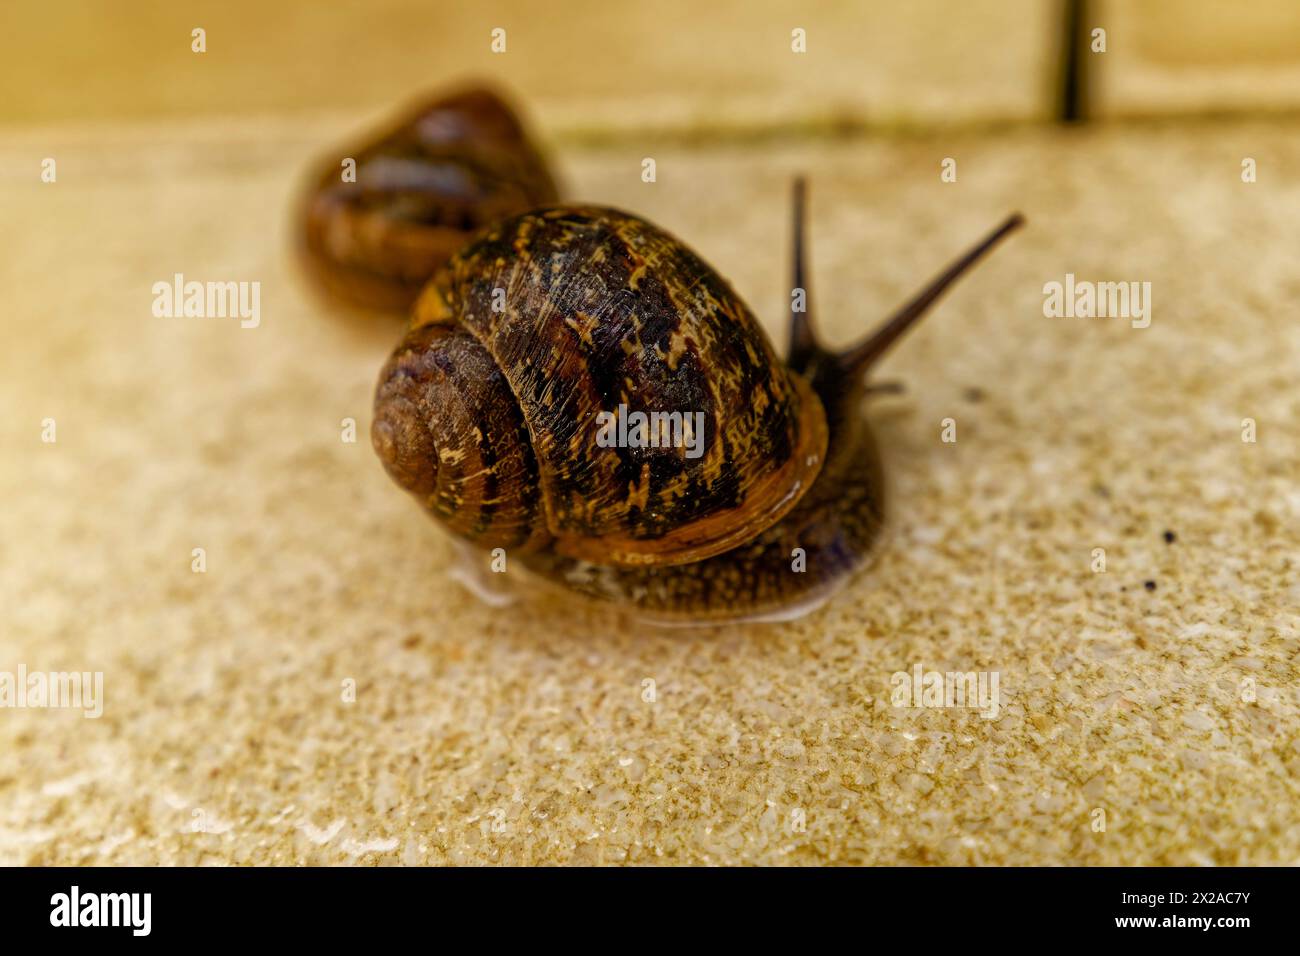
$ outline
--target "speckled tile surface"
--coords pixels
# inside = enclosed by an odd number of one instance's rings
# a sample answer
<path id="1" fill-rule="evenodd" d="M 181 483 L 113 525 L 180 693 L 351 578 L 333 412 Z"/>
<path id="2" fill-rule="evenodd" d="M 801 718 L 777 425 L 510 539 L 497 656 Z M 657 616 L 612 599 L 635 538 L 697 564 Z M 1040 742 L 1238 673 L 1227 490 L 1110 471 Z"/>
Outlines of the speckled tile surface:
<path id="1" fill-rule="evenodd" d="M 506 609 L 485 608 L 449 578 L 454 549 L 384 475 L 367 443 L 371 386 L 400 324 L 330 313 L 305 290 L 287 253 L 289 201 L 305 159 L 338 131 L 291 125 L 119 127 L 111 137 L 50 130 L 9 135 L 1 147 L 6 305 L 0 362 L 0 669 L 103 671 L 103 717 L 62 710 L 0 709 L 0 863 L 1006 863 L 1293 863 L 1300 860 L 1300 731 L 1295 690 L 1300 639 L 1300 278 L 1292 239 L 1300 209 L 1300 128 L 1276 124 L 1016 134 L 658 153 L 659 183 L 639 182 L 640 147 L 560 156 L 572 194 L 632 208 L 681 234 L 727 275 L 775 335 L 785 302 L 787 184 L 796 169 L 811 175 L 815 291 L 827 337 L 843 343 L 882 315 L 1014 207 L 1031 223 L 948 298 L 882 368 L 908 390 L 873 405 L 891 490 L 889 528 L 871 567 L 822 610 L 793 624 L 667 632 L 548 596 Z M 261 281 L 261 324 L 153 317 L 151 285 L 178 272 L 195 279 Z M 1044 318 L 1042 286 L 1065 277 L 1152 282 L 1152 322 Z M 926 670 L 996 672 L 1002 695 L 996 720 L 968 710 L 893 707 L 890 676 L 919 664 Z M 58 157 L 58 183 L 38 182 L 43 156 Z M 1241 157 L 1258 158 L 1259 183 L 1240 182 Z M 958 183 L 939 183 L 939 161 L 958 159 Z M 191 572 L 193 548 L 206 549 L 207 573 Z M 355 445 L 339 437 L 346 417 L 359 423 Z M 957 442 L 940 441 L 942 419 L 956 421 Z M 56 420 L 57 442 L 41 442 L 44 418 Z M 1242 442 L 1242 419 L 1256 421 L 1257 441 Z"/>

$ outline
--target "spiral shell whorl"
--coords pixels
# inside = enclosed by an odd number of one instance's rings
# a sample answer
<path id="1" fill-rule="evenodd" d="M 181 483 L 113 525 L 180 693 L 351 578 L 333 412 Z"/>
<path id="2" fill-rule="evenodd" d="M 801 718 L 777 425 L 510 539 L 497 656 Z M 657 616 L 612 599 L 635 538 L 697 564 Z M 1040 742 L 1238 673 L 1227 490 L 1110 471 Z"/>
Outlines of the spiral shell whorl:
<path id="1" fill-rule="evenodd" d="M 454 533 L 485 548 L 536 548 L 548 538 L 544 519 L 540 520 L 537 466 L 519 410 L 499 369 L 484 348 L 461 329 L 443 323 L 413 328 L 384 367 L 376 394 L 372 442 L 391 478 L 416 497 Z"/>

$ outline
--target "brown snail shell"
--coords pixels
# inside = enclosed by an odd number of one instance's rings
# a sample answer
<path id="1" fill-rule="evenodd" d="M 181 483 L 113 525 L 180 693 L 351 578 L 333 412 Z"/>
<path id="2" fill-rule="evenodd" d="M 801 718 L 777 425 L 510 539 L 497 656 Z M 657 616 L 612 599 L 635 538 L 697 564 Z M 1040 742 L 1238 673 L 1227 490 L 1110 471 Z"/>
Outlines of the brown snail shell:
<path id="1" fill-rule="evenodd" d="M 491 226 L 455 255 L 418 301 L 411 329 L 382 371 L 376 395 L 372 440 L 390 475 L 454 532 L 478 546 L 510 548 L 531 571 L 589 597 L 620 602 L 652 617 L 705 621 L 787 615 L 821 600 L 863 564 L 883 517 L 879 459 L 862 409 L 867 370 L 957 278 L 1022 221 L 1013 215 L 859 345 L 836 353 L 818 343 L 808 312 L 792 314 L 790 355 L 783 366 L 751 312 L 719 276 L 681 242 L 634 215 L 599 207 L 562 206 L 534 211 Z M 643 409 L 706 413 L 706 453 L 692 462 L 677 448 L 604 448 L 596 443 L 595 416 L 622 403 Z M 802 232 L 804 189 L 797 185 L 794 287 L 805 288 Z M 806 571 L 791 569 L 795 548 L 805 551 Z"/>
<path id="2" fill-rule="evenodd" d="M 827 443 L 822 405 L 804 378 L 787 373 L 754 316 L 717 273 L 680 241 L 640 218 L 605 207 L 563 206 L 526 213 L 489 228 L 457 254 L 420 299 L 409 334 L 380 377 L 372 435 L 390 474 L 461 535 L 486 546 L 514 546 L 618 566 L 689 563 L 729 550 L 774 523 L 794 505 L 819 472 Z M 630 413 L 669 410 L 703 426 L 698 458 L 681 444 L 664 447 L 601 447 L 601 413 L 624 408 Z"/>
<path id="3" fill-rule="evenodd" d="M 499 95 L 485 88 L 475 88 L 423 102 L 360 148 L 335 151 L 311 175 L 302 213 L 300 243 L 307 270 L 333 296 L 365 308 L 407 311 L 427 281 L 473 233 L 488 224 L 557 199 L 557 189 L 549 169 L 513 111 Z M 355 181 L 344 181 L 341 165 L 345 158 L 355 159 Z"/>

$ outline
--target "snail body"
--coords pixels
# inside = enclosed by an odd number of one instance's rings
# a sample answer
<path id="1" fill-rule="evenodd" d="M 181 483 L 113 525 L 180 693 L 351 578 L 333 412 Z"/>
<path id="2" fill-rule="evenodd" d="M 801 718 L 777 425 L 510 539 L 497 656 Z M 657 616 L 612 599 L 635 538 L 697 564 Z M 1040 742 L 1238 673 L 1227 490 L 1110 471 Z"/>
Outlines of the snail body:
<path id="1" fill-rule="evenodd" d="M 808 311 L 792 312 L 789 356 L 782 362 L 748 307 L 704 260 L 669 234 L 634 215 L 603 207 L 562 205 L 533 210 L 490 225 L 452 256 L 418 298 L 409 330 L 380 374 L 371 439 L 389 474 L 454 534 L 481 548 L 503 548 L 533 573 L 588 597 L 625 604 L 647 617 L 701 622 L 783 616 L 814 606 L 863 565 L 883 521 L 881 470 L 874 440 L 862 411 L 868 369 L 957 277 L 1021 222 L 1014 215 L 859 345 L 836 353 L 819 344 Z M 609 444 L 600 441 L 601 420 L 618 407 L 703 422 L 702 450 L 693 458 L 682 442 Z M 796 185 L 794 285 L 804 289 L 804 189 Z"/>
<path id="2" fill-rule="evenodd" d="M 360 148 L 336 151 L 312 172 L 300 219 L 300 248 L 308 273 L 334 297 L 365 308 L 406 312 L 432 275 L 481 227 L 517 213 L 557 201 L 557 188 L 548 167 L 513 111 L 501 97 L 486 88 L 473 88 L 422 102 Z M 355 165 L 349 176 L 348 159 Z"/>
<path id="3" fill-rule="evenodd" d="M 645 617 L 662 622 L 707 623 L 750 620 L 783 620 L 801 616 L 824 602 L 863 565 L 883 522 L 883 491 L 879 458 L 871 431 L 862 421 L 843 419 L 832 425 L 827 461 L 815 482 L 783 518 L 729 551 L 692 564 L 629 568 L 579 561 L 548 551 L 522 555 L 521 560 L 532 572 L 590 598 L 630 607 Z"/>

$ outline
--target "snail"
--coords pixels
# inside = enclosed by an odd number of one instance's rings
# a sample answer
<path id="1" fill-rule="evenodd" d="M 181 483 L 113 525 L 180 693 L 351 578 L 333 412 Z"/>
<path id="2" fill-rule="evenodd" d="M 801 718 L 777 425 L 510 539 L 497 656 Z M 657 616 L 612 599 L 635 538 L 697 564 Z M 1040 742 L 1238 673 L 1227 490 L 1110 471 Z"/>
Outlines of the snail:
<path id="1" fill-rule="evenodd" d="M 406 312 L 430 277 L 479 227 L 558 199 L 554 178 L 513 111 L 497 94 L 483 87 L 469 90 L 426 101 L 358 150 L 341 151 L 322 162 L 311 176 L 301 215 L 300 247 L 307 270 L 332 296 L 362 307 Z"/>
<path id="2" fill-rule="evenodd" d="M 407 333 L 381 371 L 375 397 L 372 443 L 390 476 L 456 536 L 481 549 L 501 549 L 536 575 L 590 598 L 621 603 L 649 619 L 696 623 L 793 617 L 818 605 L 864 563 L 883 520 L 882 468 L 863 410 L 869 369 L 955 280 L 1023 221 L 1013 214 L 863 341 L 841 352 L 820 343 L 809 311 L 791 309 L 789 354 L 783 363 L 749 308 L 709 265 L 672 235 L 631 213 L 589 205 L 558 205 L 532 210 L 489 226 L 458 251 L 419 295 Z M 612 409 L 633 409 L 661 426 L 698 414 L 704 435 L 695 458 L 686 443 L 649 441 L 601 442 Z M 794 188 L 793 287 L 805 290 L 804 182 Z"/>

